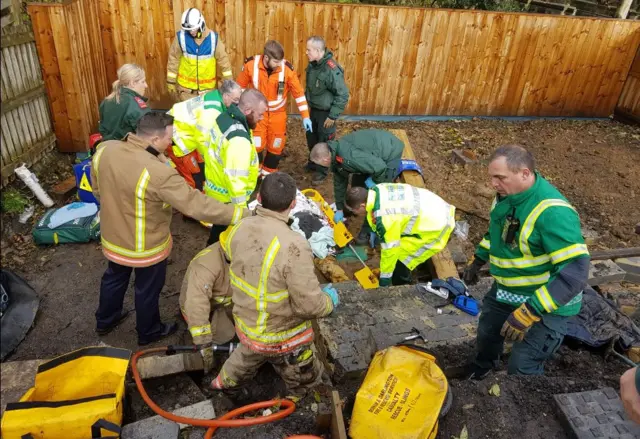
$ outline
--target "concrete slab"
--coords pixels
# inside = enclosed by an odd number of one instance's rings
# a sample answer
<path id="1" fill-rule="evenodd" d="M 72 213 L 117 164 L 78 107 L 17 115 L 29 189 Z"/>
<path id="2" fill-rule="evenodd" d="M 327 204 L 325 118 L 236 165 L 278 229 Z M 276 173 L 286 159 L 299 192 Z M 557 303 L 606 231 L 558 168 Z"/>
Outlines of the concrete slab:
<path id="1" fill-rule="evenodd" d="M 458 344 L 474 338 L 477 325 L 477 318 L 464 313 L 450 305 L 442 307 L 442 313 L 438 315 L 437 308 L 446 302 L 433 294 L 418 292 L 415 285 L 364 290 L 355 282 L 345 282 L 333 285 L 338 289 L 341 303 L 330 317 L 318 320 L 319 334 L 326 349 L 329 360 L 335 365 L 334 378 L 338 379 L 356 377 L 366 370 L 371 359 L 376 351 L 398 343 L 415 327 L 421 330 L 427 339 L 427 347 L 431 348 L 447 344 Z M 477 299 L 482 299 L 492 283 L 492 278 L 487 278 L 470 290 Z"/>
<path id="2" fill-rule="evenodd" d="M 640 427 L 627 419 L 620 399 L 614 388 L 605 388 L 598 390 L 556 395 L 554 397 L 559 416 L 569 436 L 574 439 L 606 439 L 610 438 L 625 439 L 632 439 L 640 437 Z"/>
<path id="3" fill-rule="evenodd" d="M 2 363 L 0 366 L 0 398 L 1 402 L 0 415 L 4 412 L 7 403 L 14 402 L 18 402 L 21 397 L 29 388 L 33 387 L 38 366 L 47 360 L 31 360 L 27 361 L 17 361 Z"/>
<path id="4" fill-rule="evenodd" d="M 149 418 L 130 424 L 124 426 L 122 432 L 122 439 L 147 439 L 166 438 L 177 439 L 180 434 L 180 430 L 190 427 L 189 425 L 176 423 L 164 418 L 160 416 L 154 416 Z M 181 416 L 199 419 L 211 419 L 215 418 L 215 412 L 211 401 L 207 400 L 192 405 L 175 410 L 171 413 Z"/>
<path id="5" fill-rule="evenodd" d="M 600 260 L 596 261 L 592 261 L 590 265 L 588 284 L 592 286 L 614 282 L 619 282 L 625 279 L 625 271 L 619 267 L 616 263 L 611 260 Z"/>
<path id="6" fill-rule="evenodd" d="M 627 258 L 623 258 L 615 259 L 615 263 L 628 274 L 634 274 L 640 276 L 640 257 L 631 257 Z"/>

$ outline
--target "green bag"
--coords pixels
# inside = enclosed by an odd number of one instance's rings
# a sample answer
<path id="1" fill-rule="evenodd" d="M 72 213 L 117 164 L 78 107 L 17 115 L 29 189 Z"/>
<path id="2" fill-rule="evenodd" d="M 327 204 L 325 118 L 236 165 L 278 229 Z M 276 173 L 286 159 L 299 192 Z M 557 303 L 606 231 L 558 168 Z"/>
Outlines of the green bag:
<path id="1" fill-rule="evenodd" d="M 52 215 L 58 209 L 49 209 L 35 226 L 32 232 L 34 242 L 38 245 L 69 243 L 84 243 L 100 239 L 100 225 L 99 212 L 91 216 L 76 219 L 61 225 L 52 230 L 48 227 Z"/>

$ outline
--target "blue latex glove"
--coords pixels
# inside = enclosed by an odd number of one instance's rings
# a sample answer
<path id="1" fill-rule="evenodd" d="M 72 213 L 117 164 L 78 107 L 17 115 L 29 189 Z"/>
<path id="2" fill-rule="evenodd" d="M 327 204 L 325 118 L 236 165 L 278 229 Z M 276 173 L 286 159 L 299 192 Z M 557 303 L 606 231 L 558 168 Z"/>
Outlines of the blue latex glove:
<path id="1" fill-rule="evenodd" d="M 376 238 L 376 233 L 374 232 L 370 232 L 369 240 L 369 244 L 371 248 L 375 248 Z"/>
<path id="2" fill-rule="evenodd" d="M 338 306 L 340 302 L 337 290 L 331 285 L 333 284 L 328 284 L 321 290 L 324 292 L 329 295 L 332 301 L 334 308 Z"/>
<path id="3" fill-rule="evenodd" d="M 303 121 L 303 126 L 306 131 L 311 133 L 312 132 L 312 123 L 310 119 L 311 118 L 304 118 Z"/>
<path id="4" fill-rule="evenodd" d="M 333 221 L 336 223 L 341 222 L 344 220 L 344 214 L 342 210 L 337 210 L 334 215 Z"/>
<path id="5" fill-rule="evenodd" d="M 387 287 L 392 285 L 392 279 L 390 278 L 381 278 L 379 281 L 379 285 L 382 287 Z"/>
<path id="6" fill-rule="evenodd" d="M 364 182 L 367 189 L 369 189 L 373 188 L 376 184 L 372 179 L 373 178 L 369 177 Z"/>

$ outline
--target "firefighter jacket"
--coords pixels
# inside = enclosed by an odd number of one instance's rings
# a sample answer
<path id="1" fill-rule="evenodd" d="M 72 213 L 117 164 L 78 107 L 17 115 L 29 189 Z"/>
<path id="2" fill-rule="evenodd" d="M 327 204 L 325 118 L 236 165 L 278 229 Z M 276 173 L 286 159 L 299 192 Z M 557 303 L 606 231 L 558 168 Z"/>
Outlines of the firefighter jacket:
<path id="1" fill-rule="evenodd" d="M 331 51 L 327 51 L 322 59 L 315 61 L 309 63 L 306 69 L 306 88 L 305 93 L 309 106 L 315 109 L 329 111 L 329 118 L 336 120 L 344 111 L 349 99 L 349 90 L 345 82 L 344 71 L 342 67 L 333 59 L 333 55 Z"/>
<path id="2" fill-rule="evenodd" d="M 412 270 L 445 248 L 451 233 L 455 226 L 455 208 L 430 191 L 405 184 L 384 183 L 377 185 L 369 191 L 366 206 L 367 220 L 380 239 L 381 244 L 380 279 L 391 278 L 397 262 L 402 262 L 408 269 Z"/>
<path id="3" fill-rule="evenodd" d="M 205 194 L 223 203 L 231 203 L 238 206 L 245 206 L 256 186 L 259 172 L 259 165 L 257 153 L 252 143 L 252 135 L 245 116 L 236 104 L 232 104 L 228 110 L 217 117 L 210 135 L 211 137 L 206 143 L 206 148 L 200 150 L 205 162 Z"/>
<path id="4" fill-rule="evenodd" d="M 179 301 L 182 313 L 188 324 L 189 331 L 195 344 L 207 344 L 212 342 L 212 328 L 210 317 L 214 308 L 220 306 L 231 306 L 231 291 L 228 273 L 229 265 L 223 252 L 220 243 L 215 243 L 198 253 L 192 260 L 189 265 L 182 284 Z"/>
<path id="5" fill-rule="evenodd" d="M 250 84 L 256 89 L 262 92 L 268 100 L 268 112 L 282 112 L 286 113 L 287 96 L 289 92 L 293 95 L 300 113 L 303 118 L 309 118 L 309 111 L 306 98 L 298 77 L 290 63 L 284 59 L 275 70 L 268 71 L 263 62 L 261 54 L 247 59 L 239 76 L 236 81 L 242 88 L 248 88 Z"/>
<path id="6" fill-rule="evenodd" d="M 167 70 L 167 83 L 175 83 L 190 90 L 207 90 L 216 88 L 216 77 L 217 65 L 219 63 L 223 79 L 232 79 L 231 65 L 224 46 L 217 33 L 206 28 L 201 37 L 197 38 L 192 37 L 189 32 L 182 30 L 177 33 L 169 51 Z"/>
<path id="7" fill-rule="evenodd" d="M 167 258 L 172 246 L 170 227 L 173 206 L 184 214 L 195 219 L 220 224 L 229 224 L 238 222 L 248 211 L 236 207 L 223 205 L 189 186 L 176 171 L 161 160 L 159 155 L 139 137 L 131 134 L 123 141 L 110 141 L 101 143 L 99 149 L 92 159 L 91 177 L 93 192 L 99 198 L 101 206 L 101 237 L 103 252 L 108 259 L 121 265 L 135 267 L 151 266 Z"/>
<path id="8" fill-rule="evenodd" d="M 210 138 L 210 132 L 213 128 L 216 117 L 222 112 L 226 110 L 220 93 L 217 89 L 203 95 L 194 97 L 186 101 L 176 103 L 168 113 L 174 117 L 174 130 L 172 152 L 177 157 L 183 157 L 191 153 L 202 146 L 207 147 L 206 143 Z"/>
<path id="9" fill-rule="evenodd" d="M 396 169 L 399 165 L 404 147 L 403 142 L 387 130 L 372 129 L 354 131 L 338 139 L 328 142 L 332 155 L 331 169 L 333 173 L 334 191 L 334 199 L 338 210 L 343 210 L 350 174 L 360 174 L 370 176 L 375 183 L 393 182 Z"/>
<path id="10" fill-rule="evenodd" d="M 236 332 L 242 343 L 253 351 L 267 355 L 279 355 L 290 352 L 313 342 L 314 335 L 310 319 L 324 317 L 333 311 L 332 299 L 322 291 L 314 271 L 313 257 L 310 247 L 304 238 L 289 228 L 287 214 L 270 211 L 259 206 L 255 216 L 248 217 L 232 228 L 224 248 L 226 255 L 231 261 L 229 274 L 232 291 L 233 309 Z"/>
<path id="11" fill-rule="evenodd" d="M 490 271 L 495 280 L 497 289 L 496 295 L 497 301 L 518 307 L 525 301 L 541 314 L 548 313 L 564 316 L 576 315 L 580 310 L 582 299 L 582 291 L 588 279 L 589 253 L 582 236 L 579 217 L 575 209 L 557 189 L 536 172 L 536 180 L 532 187 L 523 192 L 496 198 L 491 209 L 489 230 L 476 249 L 476 258 L 490 262 Z M 508 236 L 510 223 L 514 231 Z"/>
<path id="12" fill-rule="evenodd" d="M 140 118 L 150 110 L 147 104 L 148 98 L 144 97 L 128 87 L 121 87 L 120 92 L 119 103 L 114 99 L 104 99 L 99 106 L 99 131 L 102 136 L 102 141 L 113 140 L 121 140 L 130 132 L 135 132 Z"/>

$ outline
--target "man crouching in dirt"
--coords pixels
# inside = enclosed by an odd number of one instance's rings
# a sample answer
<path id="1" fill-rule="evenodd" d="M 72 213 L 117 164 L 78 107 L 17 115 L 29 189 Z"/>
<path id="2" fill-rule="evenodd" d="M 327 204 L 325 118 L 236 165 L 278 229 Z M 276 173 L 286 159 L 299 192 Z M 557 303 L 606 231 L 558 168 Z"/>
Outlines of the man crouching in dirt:
<path id="1" fill-rule="evenodd" d="M 225 234 L 221 234 L 221 241 L 206 248 L 197 254 L 190 263 L 182 284 L 179 301 L 182 314 L 186 322 L 194 344 L 202 345 L 200 352 L 203 359 L 205 373 L 209 373 L 213 366 L 213 344 L 224 344 L 232 340 L 235 334 L 232 312 L 231 289 L 229 281 L 229 263 L 221 247 Z"/>
<path id="2" fill-rule="evenodd" d="M 310 319 L 328 316 L 339 303 L 337 291 L 329 286 L 321 289 L 314 271 L 313 256 L 306 240 L 288 227 L 289 212 L 296 204 L 296 186 L 293 178 L 286 174 L 278 172 L 264 177 L 257 199 L 261 204 L 256 210 L 256 215 L 245 219 L 232 229 L 224 247 L 227 257 L 231 260 L 229 273 L 234 306 L 233 313 L 236 325 L 236 332 L 241 342 L 240 347 L 232 352 L 216 379 L 212 383 L 213 389 L 227 389 L 236 387 L 242 382 L 252 378 L 263 363 L 269 362 L 283 379 L 291 396 L 302 397 L 308 388 L 320 383 L 323 371 L 322 363 L 315 356 L 314 335 Z"/>
<path id="3" fill-rule="evenodd" d="M 505 339 L 515 341 L 508 366 L 508 374 L 541 375 L 544 371 L 544 362 L 554 354 L 561 344 L 566 331 L 567 320 L 580 311 L 583 290 L 588 280 L 589 253 L 582 237 L 578 213 L 562 194 L 536 171 L 534 157 L 520 145 L 506 145 L 498 148 L 491 157 L 488 172 L 497 194 L 491 210 L 489 230 L 477 247 L 474 260 L 465 271 L 464 279 L 469 285 L 477 282 L 478 269 L 489 261 L 491 274 L 495 281 L 491 289 L 484 299 L 477 334 L 477 355 L 474 363 L 466 371 L 468 378 L 483 379 L 497 363 L 502 352 Z"/>

